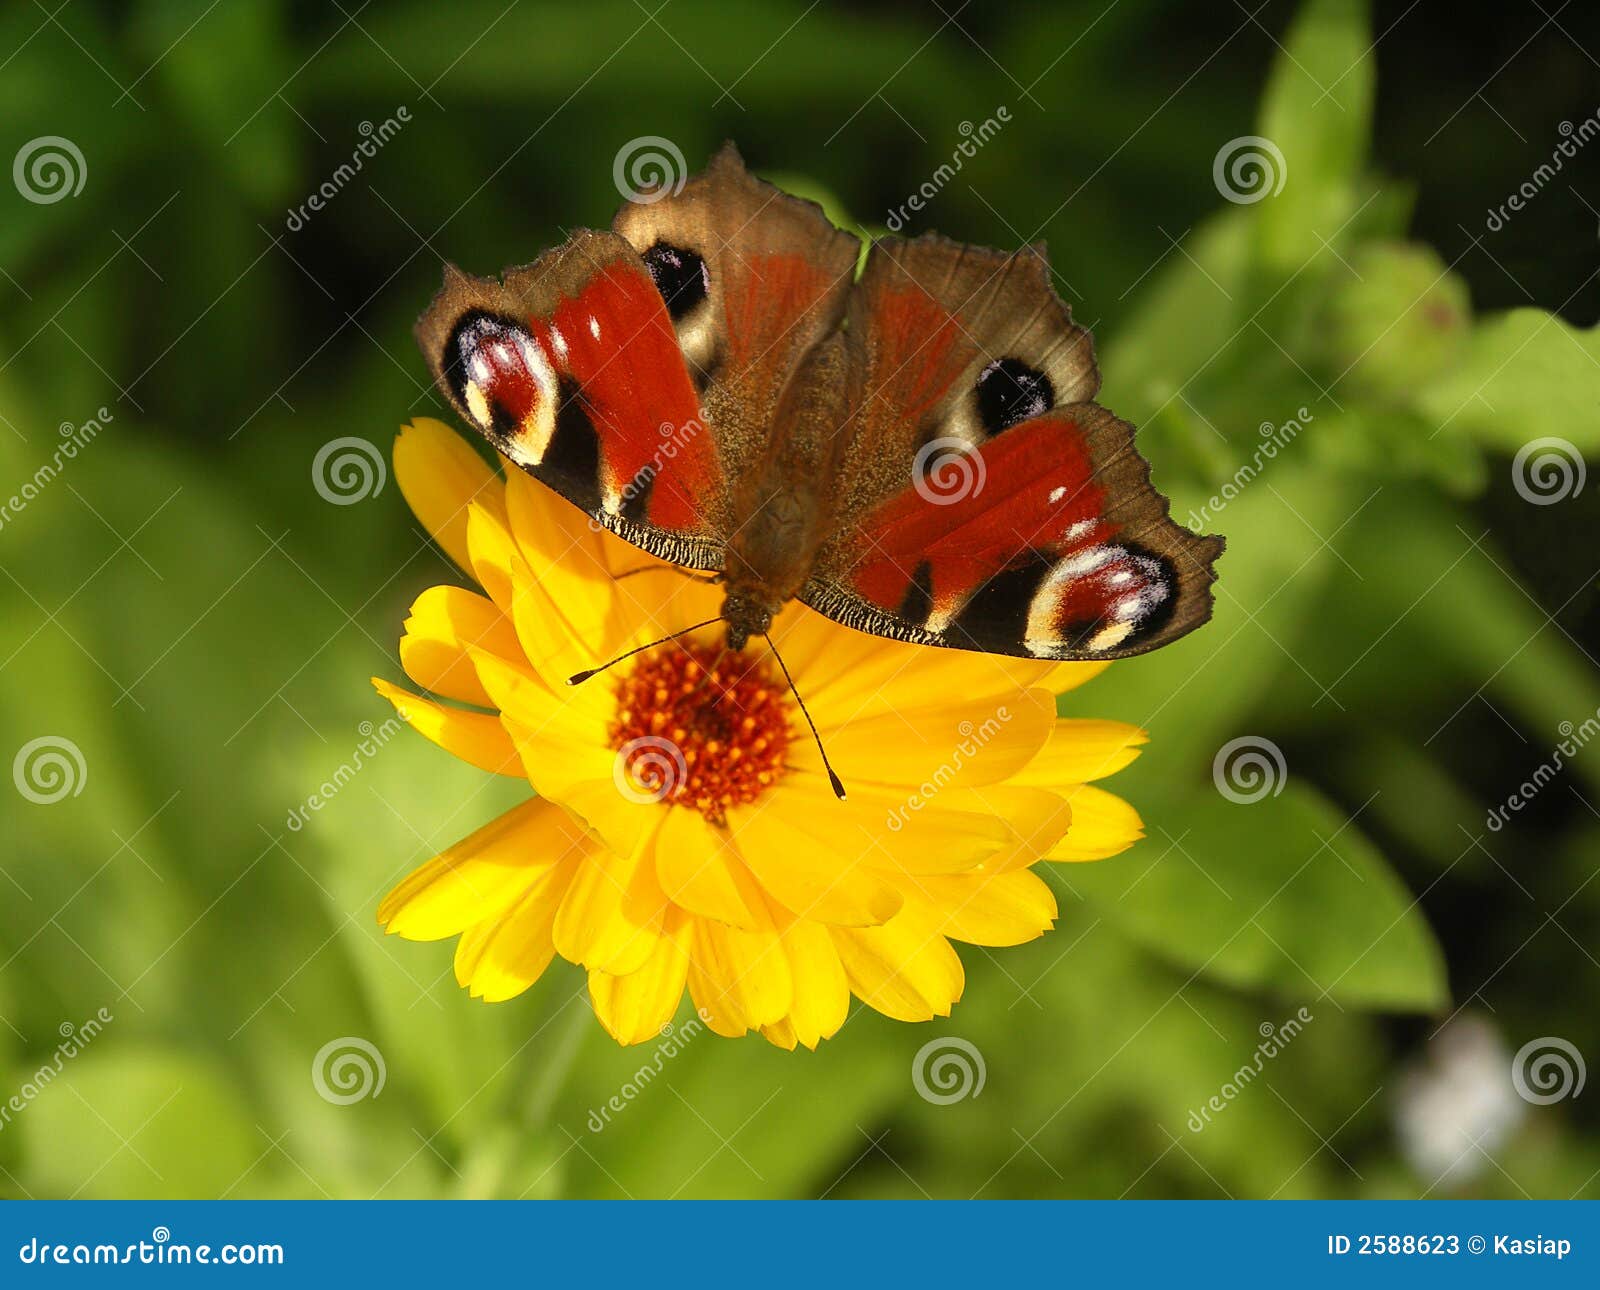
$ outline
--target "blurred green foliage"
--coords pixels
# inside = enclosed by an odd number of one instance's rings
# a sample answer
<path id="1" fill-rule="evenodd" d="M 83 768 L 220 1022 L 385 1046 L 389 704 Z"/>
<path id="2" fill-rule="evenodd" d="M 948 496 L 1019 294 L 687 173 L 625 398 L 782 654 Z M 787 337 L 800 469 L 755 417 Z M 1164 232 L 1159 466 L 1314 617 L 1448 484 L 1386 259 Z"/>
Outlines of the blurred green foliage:
<path id="1" fill-rule="evenodd" d="M 1019 7 L 968 28 L 915 6 L 712 5 L 393 5 L 355 11 L 249 0 L 0 16 L 6 147 L 49 134 L 75 141 L 88 167 L 82 194 L 39 205 L 4 194 L 0 492 L 22 485 L 102 406 L 106 428 L 0 527 L 0 709 L 11 748 L 50 733 L 82 749 L 83 791 L 50 805 L 7 799 L 0 907 L 0 1094 L 36 1081 L 64 1032 L 105 1007 L 115 1019 L 0 1128 L 0 1194 L 101 1196 L 1076 1195 L 1411 1195 L 1436 1185 L 1402 1162 L 1389 1121 L 1402 1072 L 1459 1004 L 1490 1011 L 1509 1044 L 1560 1034 L 1597 1060 L 1595 814 L 1600 752 L 1576 757 L 1539 812 L 1486 836 L 1484 814 L 1600 703 L 1600 675 L 1585 645 L 1527 586 L 1484 516 L 1520 526 L 1530 510 L 1482 501 L 1527 440 L 1545 434 L 1600 452 L 1600 337 L 1532 307 L 1475 316 L 1463 279 L 1408 229 L 1414 194 L 1369 158 L 1377 68 L 1368 13 L 1357 0 L 1309 0 L 1253 61 L 1204 30 L 1183 43 L 1160 4 Z M 1016 951 L 966 951 L 968 996 L 948 1023 L 906 1028 L 863 1011 L 815 1055 L 697 1037 L 596 1133 L 589 1117 L 655 1056 L 611 1045 L 586 1010 L 580 973 L 561 963 L 517 1002 L 482 1006 L 454 986 L 447 947 L 386 942 L 372 921 L 377 898 L 412 867 L 519 796 L 408 734 L 397 737 L 298 831 L 287 820 L 385 716 L 365 678 L 399 675 L 393 649 L 406 606 L 425 585 L 454 577 L 389 486 L 355 506 L 328 505 L 310 485 L 314 453 L 338 435 L 387 444 L 400 420 L 437 407 L 407 333 L 447 257 L 481 272 L 530 259 L 572 225 L 609 219 L 612 156 L 631 137 L 668 136 L 695 166 L 729 133 L 760 172 L 788 176 L 872 228 L 1001 103 L 1015 119 L 931 205 L 929 224 L 976 242 L 1051 241 L 1061 291 L 1100 335 L 1105 402 L 1137 423 L 1161 488 L 1228 538 L 1215 622 L 1177 647 L 1112 669 L 1063 710 L 1141 722 L 1153 736 L 1144 758 L 1108 785 L 1140 806 L 1151 837 L 1118 860 L 1052 872 L 1063 914 L 1054 934 Z M 1586 1102 L 1534 1108 L 1470 1186 L 1492 1195 L 1595 1195 L 1600 1129 Z M 946 1107 L 917 1097 L 909 1071 L 922 1044 L 947 1033 L 975 1043 L 988 1068 L 984 1094 Z M 1208 173 L 1221 144 L 1254 132 L 1282 151 L 1288 182 L 1258 202 L 1221 201 Z M 341 1035 L 375 1043 L 388 1072 L 379 1096 L 340 1106 L 317 1094 L 313 1056 Z M 1240 735 L 1272 739 L 1287 755 L 1282 791 L 1242 805 L 1217 793 L 1211 761 Z M 1305 1006 L 1316 1020 L 1202 1133 L 1187 1118 L 1253 1057 L 1263 1029 Z M 403 105 L 412 120 L 297 230 L 287 218 Z M 1550 555 L 1573 597 L 1592 583 L 1592 540 Z M 1218 54 L 1191 107 L 1167 105 Z M 1265 460 L 1259 446 L 1293 420 L 1298 431 Z"/>

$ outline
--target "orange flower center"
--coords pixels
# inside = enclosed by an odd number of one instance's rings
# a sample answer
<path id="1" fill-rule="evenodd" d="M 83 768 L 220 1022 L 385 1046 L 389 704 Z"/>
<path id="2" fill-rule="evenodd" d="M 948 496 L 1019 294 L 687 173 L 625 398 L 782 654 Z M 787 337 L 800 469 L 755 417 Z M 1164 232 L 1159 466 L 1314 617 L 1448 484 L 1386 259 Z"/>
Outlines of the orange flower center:
<path id="1" fill-rule="evenodd" d="M 725 653 L 720 645 L 674 642 L 646 652 L 616 687 L 616 714 L 609 728 L 611 746 L 619 751 L 613 774 L 620 792 L 635 801 L 662 802 L 693 808 L 714 824 L 724 824 L 729 807 L 756 801 L 782 774 L 790 738 L 788 689 L 764 662 L 745 653 Z"/>

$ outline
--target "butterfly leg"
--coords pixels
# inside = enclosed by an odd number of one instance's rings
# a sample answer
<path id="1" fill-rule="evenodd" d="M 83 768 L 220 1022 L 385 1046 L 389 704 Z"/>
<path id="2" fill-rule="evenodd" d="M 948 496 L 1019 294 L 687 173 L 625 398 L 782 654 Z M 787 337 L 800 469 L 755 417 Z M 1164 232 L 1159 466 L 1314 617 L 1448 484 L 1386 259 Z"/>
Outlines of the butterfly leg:
<path id="1" fill-rule="evenodd" d="M 707 584 L 719 583 L 722 575 L 687 569 L 681 566 L 663 563 L 649 563 L 615 574 L 612 580 L 617 581 L 640 574 L 655 571 L 671 571 L 690 580 Z"/>

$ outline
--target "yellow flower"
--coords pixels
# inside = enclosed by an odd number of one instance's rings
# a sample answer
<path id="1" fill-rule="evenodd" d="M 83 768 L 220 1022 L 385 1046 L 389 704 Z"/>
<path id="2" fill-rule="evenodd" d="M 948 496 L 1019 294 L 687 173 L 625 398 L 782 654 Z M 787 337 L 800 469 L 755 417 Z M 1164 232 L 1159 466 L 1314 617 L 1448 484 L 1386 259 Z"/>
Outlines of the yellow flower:
<path id="1" fill-rule="evenodd" d="M 423 418 L 402 431 L 394 447 L 395 476 L 414 513 L 485 594 L 453 586 L 430 587 L 413 605 L 398 652 L 408 677 L 438 700 L 373 679 L 403 719 L 441 747 L 485 771 L 526 778 L 536 794 L 416 870 L 385 899 L 377 915 L 389 932 L 420 941 L 458 936 L 455 975 L 476 997 L 502 1001 L 529 987 L 557 954 L 587 969 L 592 1006 L 606 1029 L 625 1045 L 654 1038 L 678 1010 L 685 986 L 710 1028 L 730 1037 L 755 1029 L 777 1045 L 813 1047 L 845 1023 L 851 994 L 885 1015 L 910 1022 L 947 1015 L 964 990 L 963 966 L 950 941 L 998 947 L 1029 941 L 1052 927 L 1057 910 L 1050 887 L 1029 868 L 1038 860 L 1086 861 L 1121 852 L 1142 834 L 1131 807 L 1090 783 L 1133 760 L 1144 733 L 1120 722 L 1058 719 L 1054 695 L 1093 677 L 1105 664 L 1054 664 L 903 645 L 857 633 L 793 604 L 772 631 L 849 796 L 837 801 L 781 672 L 764 649 L 722 656 L 716 625 L 657 646 L 576 687 L 568 676 L 716 614 L 721 592 L 646 557 L 519 472 L 496 476 L 468 443 L 439 422 Z"/>

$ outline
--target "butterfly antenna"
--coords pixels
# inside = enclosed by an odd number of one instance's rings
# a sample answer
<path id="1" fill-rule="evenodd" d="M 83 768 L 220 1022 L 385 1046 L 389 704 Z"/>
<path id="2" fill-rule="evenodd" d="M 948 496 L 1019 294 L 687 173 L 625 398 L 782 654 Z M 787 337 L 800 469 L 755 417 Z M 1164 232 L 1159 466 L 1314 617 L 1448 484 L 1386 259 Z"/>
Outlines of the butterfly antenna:
<path id="1" fill-rule="evenodd" d="M 791 690 L 812 734 L 830 781 L 832 789 L 838 799 L 846 800 L 846 792 L 841 780 L 831 766 L 816 726 L 770 634 L 763 633 L 764 638 L 772 652 Z"/>
<path id="2" fill-rule="evenodd" d="M 566 683 L 570 686 L 579 684 L 623 661 L 643 651 L 668 642 L 721 621 L 719 617 L 713 617 L 622 653 L 600 666 L 573 674 Z"/>

